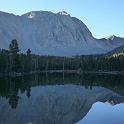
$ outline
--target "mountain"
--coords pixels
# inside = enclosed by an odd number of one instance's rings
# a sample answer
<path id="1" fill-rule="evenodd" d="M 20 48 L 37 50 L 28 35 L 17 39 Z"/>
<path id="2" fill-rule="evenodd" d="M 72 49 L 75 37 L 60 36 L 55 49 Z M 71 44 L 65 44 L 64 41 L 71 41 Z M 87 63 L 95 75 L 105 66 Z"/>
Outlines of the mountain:
<path id="1" fill-rule="evenodd" d="M 114 50 L 111 51 L 106 54 L 108 55 L 119 54 L 124 53 L 124 45 L 123 45 L 119 47 L 114 49 Z"/>
<path id="2" fill-rule="evenodd" d="M 8 47 L 12 39 L 17 39 L 19 43 L 19 46 L 22 52 L 26 52 L 27 49 L 30 48 L 34 54 L 44 55 L 65 56 L 84 55 L 99 54 L 103 54 L 108 52 L 122 45 L 124 45 L 124 38 L 120 38 L 115 36 L 108 37 L 110 38 L 97 39 L 92 36 L 92 34 L 84 23 L 80 20 L 74 17 L 71 17 L 68 13 L 64 11 L 57 13 L 56 14 L 51 12 L 45 11 L 33 11 L 20 16 L 13 15 L 8 13 L 0 12 L 0 48 L 8 49 Z"/>

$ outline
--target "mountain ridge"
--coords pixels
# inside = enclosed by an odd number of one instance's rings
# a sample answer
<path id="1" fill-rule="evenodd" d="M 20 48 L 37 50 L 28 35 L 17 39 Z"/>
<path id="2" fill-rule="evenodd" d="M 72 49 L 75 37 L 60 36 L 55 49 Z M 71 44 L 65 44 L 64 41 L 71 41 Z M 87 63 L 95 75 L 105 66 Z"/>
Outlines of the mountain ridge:
<path id="1" fill-rule="evenodd" d="M 10 43 L 12 39 L 17 39 L 22 52 L 25 52 L 29 47 L 32 51 L 32 53 L 42 55 L 64 56 L 86 55 L 104 54 L 122 45 L 124 45 L 124 39 L 116 36 L 106 39 L 107 38 L 99 39 L 94 38 L 92 34 L 85 24 L 80 20 L 75 17 L 71 17 L 68 13 L 64 11 L 56 13 L 51 12 L 47 11 L 32 11 L 27 13 L 20 16 L 12 14 L 1 12 L 0 13 L 0 38 L 1 36 L 0 44 L 0 48 L 3 48 L 8 49 L 9 43 Z"/>

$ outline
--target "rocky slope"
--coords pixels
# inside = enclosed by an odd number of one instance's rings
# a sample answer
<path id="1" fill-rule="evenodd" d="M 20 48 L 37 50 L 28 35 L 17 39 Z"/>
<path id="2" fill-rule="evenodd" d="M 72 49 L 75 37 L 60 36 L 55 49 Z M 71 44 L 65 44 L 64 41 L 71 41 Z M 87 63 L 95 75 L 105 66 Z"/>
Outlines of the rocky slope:
<path id="1" fill-rule="evenodd" d="M 123 45 L 119 47 L 114 49 L 114 50 L 111 51 L 106 54 L 108 55 L 121 54 L 123 54 L 124 52 L 124 45 Z"/>
<path id="2" fill-rule="evenodd" d="M 83 22 L 78 19 L 74 17 L 72 17 L 66 12 L 60 12 L 56 14 L 55 14 L 51 12 L 43 11 L 32 11 L 21 16 L 17 16 L 12 14 L 1 12 L 0 13 L 0 48 L 3 48 L 8 49 L 9 43 L 10 43 L 12 39 L 17 39 L 19 43 L 20 48 L 24 53 L 29 47 L 32 51 L 32 53 L 43 55 L 67 56 L 82 55 L 97 54 L 101 54 L 106 53 L 124 44 L 124 39 L 122 38 L 117 37 L 113 36 L 109 38 L 97 39 L 94 38 L 91 33 L 87 27 Z"/>

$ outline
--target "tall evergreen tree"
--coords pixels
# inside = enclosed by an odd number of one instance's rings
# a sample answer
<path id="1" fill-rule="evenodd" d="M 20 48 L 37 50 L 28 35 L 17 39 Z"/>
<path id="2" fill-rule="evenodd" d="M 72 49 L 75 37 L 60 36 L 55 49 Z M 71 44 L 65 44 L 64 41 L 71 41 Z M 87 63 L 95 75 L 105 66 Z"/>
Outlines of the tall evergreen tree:
<path id="1" fill-rule="evenodd" d="M 19 65 L 20 67 L 20 62 L 18 52 L 20 51 L 18 45 L 17 41 L 15 38 L 13 41 L 12 39 L 10 46 L 9 44 L 9 49 L 10 63 L 10 71 L 14 72 L 18 72 L 20 68 Z"/>
<path id="2" fill-rule="evenodd" d="M 26 71 L 29 72 L 32 70 L 32 63 L 31 50 L 29 48 L 27 51 L 27 60 L 26 64 L 27 62 L 26 66 L 27 64 Z"/>

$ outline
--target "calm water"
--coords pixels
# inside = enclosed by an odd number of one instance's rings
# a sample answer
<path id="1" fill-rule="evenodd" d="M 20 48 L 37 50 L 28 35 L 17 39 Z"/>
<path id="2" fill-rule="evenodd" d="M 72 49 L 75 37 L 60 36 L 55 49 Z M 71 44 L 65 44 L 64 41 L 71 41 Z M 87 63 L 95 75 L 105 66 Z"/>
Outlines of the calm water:
<path id="1" fill-rule="evenodd" d="M 124 77 L 120 75 L 91 75 L 87 74 L 83 75 L 71 74 L 42 74 L 40 75 L 35 75 L 23 77 L 15 78 L 0 78 L 0 124 L 75 124 L 73 123 L 82 124 L 124 124 L 124 117 L 123 119 L 124 111 Z"/>

